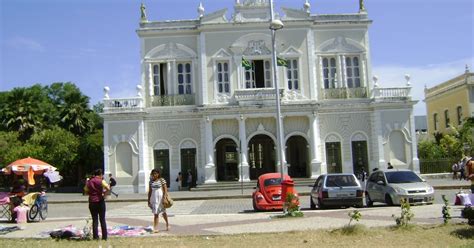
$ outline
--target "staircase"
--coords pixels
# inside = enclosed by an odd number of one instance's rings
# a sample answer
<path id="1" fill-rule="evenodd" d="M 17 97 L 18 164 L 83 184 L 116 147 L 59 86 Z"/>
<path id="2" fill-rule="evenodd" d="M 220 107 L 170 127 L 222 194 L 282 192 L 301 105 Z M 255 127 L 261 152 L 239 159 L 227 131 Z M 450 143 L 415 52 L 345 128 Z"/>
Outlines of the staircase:
<path id="1" fill-rule="evenodd" d="M 243 186 L 243 189 L 253 189 L 257 184 L 257 180 L 252 180 L 249 182 L 243 182 L 243 183 L 236 181 L 226 181 L 214 183 L 204 184 L 197 185 L 196 187 L 191 189 L 191 191 L 205 191 L 228 190 L 237 190 L 242 188 Z M 306 187 L 310 185 L 313 185 L 316 180 L 317 179 L 305 178 L 293 178 L 296 187 Z"/>

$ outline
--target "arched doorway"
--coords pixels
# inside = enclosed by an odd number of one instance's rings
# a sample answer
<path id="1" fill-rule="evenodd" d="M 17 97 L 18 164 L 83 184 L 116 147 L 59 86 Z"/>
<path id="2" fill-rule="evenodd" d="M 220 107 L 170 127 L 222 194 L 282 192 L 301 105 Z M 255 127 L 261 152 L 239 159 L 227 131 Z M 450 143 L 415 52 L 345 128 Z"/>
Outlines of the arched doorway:
<path id="1" fill-rule="evenodd" d="M 237 181 L 239 178 L 238 165 L 239 159 L 237 151 L 237 144 L 231 139 L 225 138 L 218 141 L 215 148 L 216 150 L 217 179 L 219 181 Z"/>
<path id="2" fill-rule="evenodd" d="M 341 143 L 339 142 L 326 142 L 325 144 L 326 148 L 326 152 L 327 172 L 330 173 L 342 173 L 342 169 L 341 148 Z"/>
<path id="3" fill-rule="evenodd" d="M 369 172 L 368 149 L 367 151 L 368 147 L 366 137 L 361 134 L 358 134 L 353 137 L 351 144 L 352 156 L 353 169 L 353 173 L 357 175 L 361 173 L 363 169 L 365 172 Z"/>
<path id="4" fill-rule="evenodd" d="M 301 136 L 292 136 L 287 140 L 286 145 L 286 154 L 287 164 L 289 165 L 288 170 L 288 175 L 294 178 L 302 178 L 307 177 L 307 166 L 308 162 L 307 147 L 307 142 L 305 138 Z"/>
<path id="5" fill-rule="evenodd" d="M 248 154 L 250 170 L 250 179 L 257 179 L 261 175 L 267 173 L 275 172 L 276 161 L 275 145 L 273 141 L 269 136 L 260 134 L 255 136 L 249 141 L 248 150 Z"/>

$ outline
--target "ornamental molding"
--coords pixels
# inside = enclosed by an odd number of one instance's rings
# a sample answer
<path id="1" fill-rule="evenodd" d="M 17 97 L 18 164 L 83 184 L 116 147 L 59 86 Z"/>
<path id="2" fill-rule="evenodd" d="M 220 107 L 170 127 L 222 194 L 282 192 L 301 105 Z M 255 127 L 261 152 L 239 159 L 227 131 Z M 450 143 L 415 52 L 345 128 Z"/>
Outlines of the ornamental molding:
<path id="1" fill-rule="evenodd" d="M 247 42 L 247 47 L 244 51 L 243 54 L 249 56 L 269 55 L 271 54 L 271 50 L 267 48 L 266 43 L 264 40 L 252 40 Z"/>
<path id="2" fill-rule="evenodd" d="M 154 150 L 168 150 L 170 149 L 170 145 L 164 141 L 158 141 L 153 147 Z"/>
<path id="3" fill-rule="evenodd" d="M 351 140 L 352 141 L 366 141 L 368 140 L 367 136 L 368 137 L 367 135 L 359 132 L 355 134 L 354 134 Z"/>
<path id="4" fill-rule="evenodd" d="M 356 41 L 342 36 L 338 36 L 338 37 L 331 39 L 328 40 L 324 42 L 318 47 L 317 51 L 327 53 L 358 53 L 365 52 L 365 48 L 362 46 Z"/>
<path id="5" fill-rule="evenodd" d="M 405 122 L 400 122 L 386 123 L 385 125 L 383 137 L 383 143 L 384 145 L 388 143 L 389 142 L 389 138 L 392 132 L 395 131 L 400 131 L 403 135 L 404 138 L 407 143 L 412 143 L 408 120 Z"/>
<path id="6" fill-rule="evenodd" d="M 226 49 L 220 48 L 215 54 L 211 56 L 212 58 L 219 59 L 228 59 L 232 57 L 232 55 L 225 50 Z"/>
<path id="7" fill-rule="evenodd" d="M 113 144 L 109 146 L 109 151 L 113 151 L 108 155 L 112 155 L 115 151 L 116 148 L 118 144 L 123 143 L 127 143 L 131 146 L 132 152 L 136 155 L 140 154 L 139 153 L 139 148 L 136 139 L 135 135 L 127 135 L 123 134 L 121 135 L 113 135 L 112 138 Z M 111 149 L 113 146 L 115 149 Z"/>
<path id="8" fill-rule="evenodd" d="M 325 139 L 325 142 L 341 142 L 342 138 L 341 140 L 341 136 L 340 138 L 339 135 L 332 133 L 333 134 L 329 134 Z"/>
<path id="9" fill-rule="evenodd" d="M 281 19 L 286 20 L 297 20 L 306 19 L 310 19 L 310 13 L 305 11 L 306 10 L 293 9 L 291 8 L 283 7 L 281 8 L 284 14 L 283 18 Z"/>
<path id="10" fill-rule="evenodd" d="M 193 140 L 188 139 L 186 140 L 185 140 L 181 143 L 179 147 L 181 148 L 179 149 L 192 149 L 197 147 L 196 144 L 197 143 Z"/>
<path id="11" fill-rule="evenodd" d="M 286 50 L 281 53 L 280 52 L 280 56 L 289 57 L 300 57 L 303 53 L 299 50 L 296 48 L 292 46 L 291 46 L 286 49 Z"/>
<path id="12" fill-rule="evenodd" d="M 222 23 L 227 23 L 228 21 L 226 17 L 227 11 L 227 9 L 222 9 L 206 15 L 202 16 L 200 20 L 201 20 L 201 24 Z"/>
<path id="13" fill-rule="evenodd" d="M 181 59 L 190 59 L 197 58 L 197 54 L 190 48 L 184 45 L 178 43 L 170 42 L 169 43 L 160 45 L 154 48 L 148 52 L 145 56 L 145 60 L 160 60 Z"/>
<path id="14" fill-rule="evenodd" d="M 249 33 L 238 38 L 235 42 L 231 44 L 230 49 L 234 55 L 238 56 L 242 55 L 271 55 L 271 49 L 272 40 L 271 35 L 262 33 Z M 275 42 L 276 42 L 277 52 L 279 47 L 282 48 L 285 44 L 278 37 Z"/>

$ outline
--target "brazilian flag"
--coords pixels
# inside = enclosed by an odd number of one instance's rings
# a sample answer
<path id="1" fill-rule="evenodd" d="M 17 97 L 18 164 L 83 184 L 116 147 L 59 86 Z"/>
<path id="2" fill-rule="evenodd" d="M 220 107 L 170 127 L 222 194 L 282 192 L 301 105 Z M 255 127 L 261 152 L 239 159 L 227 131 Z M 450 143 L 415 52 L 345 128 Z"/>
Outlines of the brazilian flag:
<path id="1" fill-rule="evenodd" d="M 277 57 L 277 65 L 280 66 L 288 67 L 288 65 L 287 60 L 279 57 Z"/>
<path id="2" fill-rule="evenodd" d="M 252 67 L 252 66 L 251 62 L 247 60 L 243 57 L 242 58 L 242 67 L 243 67 L 247 70 L 251 69 Z"/>

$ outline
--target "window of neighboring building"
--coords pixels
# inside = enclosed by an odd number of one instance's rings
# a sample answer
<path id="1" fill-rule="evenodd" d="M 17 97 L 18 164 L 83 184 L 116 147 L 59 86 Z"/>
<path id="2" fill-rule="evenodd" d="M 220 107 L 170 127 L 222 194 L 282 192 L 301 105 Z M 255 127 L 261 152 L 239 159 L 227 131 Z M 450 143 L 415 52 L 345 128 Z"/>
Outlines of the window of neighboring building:
<path id="1" fill-rule="evenodd" d="M 287 60 L 287 77 L 288 89 L 291 90 L 299 90 L 299 84 L 298 65 L 298 60 L 296 59 L 291 59 Z"/>
<path id="2" fill-rule="evenodd" d="M 250 62 L 252 66 L 251 68 L 245 70 L 245 88 L 268 88 L 272 87 L 271 80 L 271 65 L 270 60 L 251 60 Z"/>
<path id="3" fill-rule="evenodd" d="M 153 65 L 153 94 L 156 95 L 166 95 L 167 93 L 167 64 L 165 63 L 161 63 Z"/>
<path id="4" fill-rule="evenodd" d="M 345 57 L 346 71 L 347 87 L 350 88 L 356 88 L 361 87 L 359 68 L 359 57 L 357 56 L 347 56 Z"/>
<path id="5" fill-rule="evenodd" d="M 461 125 L 462 123 L 463 115 L 462 110 L 462 106 L 458 106 L 457 109 L 457 115 L 458 125 Z"/>
<path id="6" fill-rule="evenodd" d="M 218 93 L 230 93 L 229 71 L 229 63 L 226 61 L 220 61 L 216 63 L 217 68 L 217 89 Z"/>
<path id="7" fill-rule="evenodd" d="M 182 95 L 185 94 L 192 94 L 192 79 L 191 62 L 181 62 L 177 63 L 177 69 L 178 89 L 178 94 Z"/>
<path id="8" fill-rule="evenodd" d="M 328 89 L 329 88 L 336 88 L 336 82 L 335 84 L 336 78 L 337 69 L 336 64 L 336 58 L 334 57 L 325 57 L 322 59 L 324 88 Z"/>
<path id="9" fill-rule="evenodd" d="M 446 128 L 449 127 L 450 123 L 449 115 L 449 111 L 447 110 L 444 111 L 445 119 L 445 126 Z"/>
<path id="10" fill-rule="evenodd" d="M 434 130 L 438 130 L 438 115 L 436 112 L 433 116 L 434 126 Z"/>

